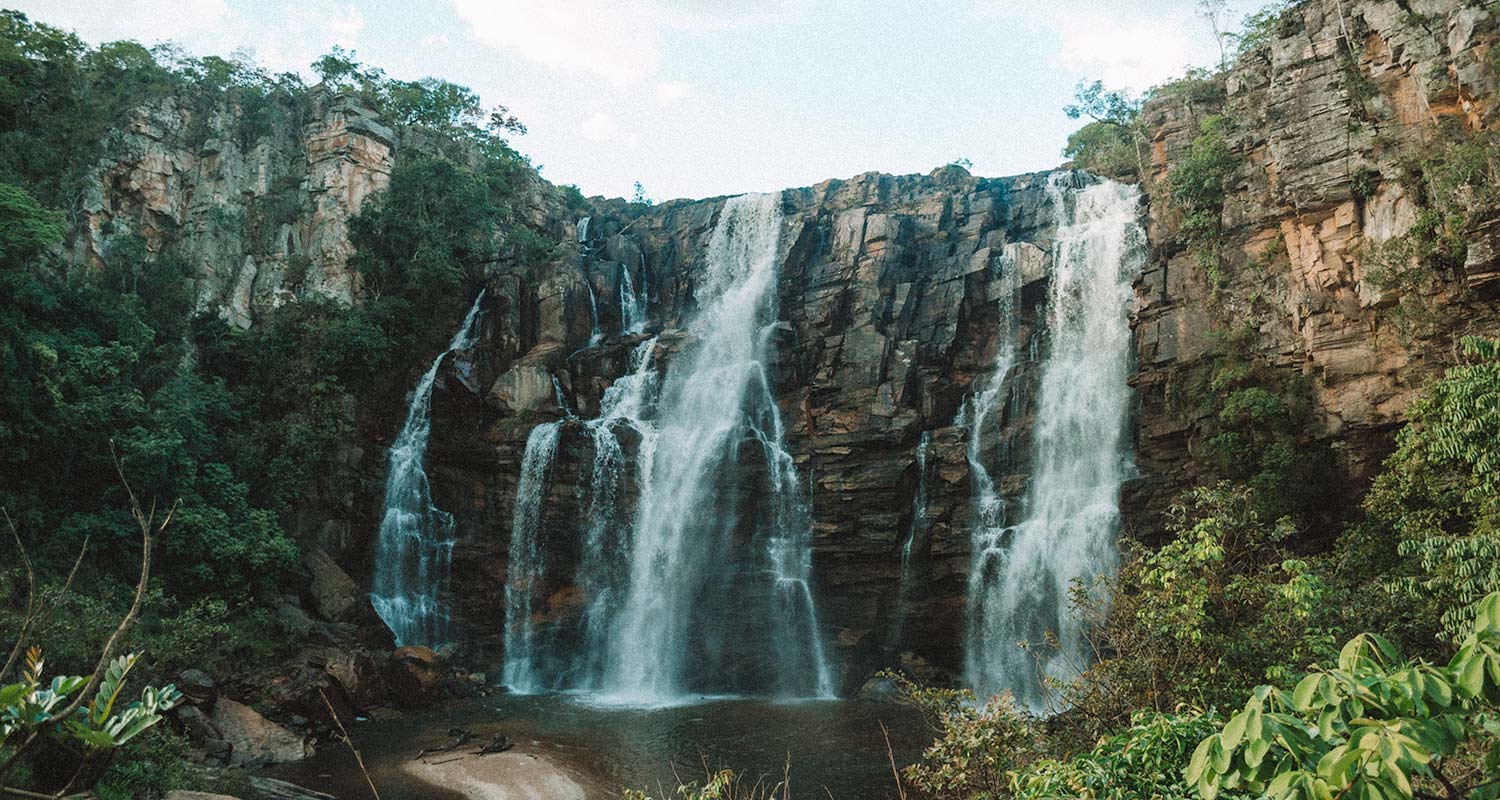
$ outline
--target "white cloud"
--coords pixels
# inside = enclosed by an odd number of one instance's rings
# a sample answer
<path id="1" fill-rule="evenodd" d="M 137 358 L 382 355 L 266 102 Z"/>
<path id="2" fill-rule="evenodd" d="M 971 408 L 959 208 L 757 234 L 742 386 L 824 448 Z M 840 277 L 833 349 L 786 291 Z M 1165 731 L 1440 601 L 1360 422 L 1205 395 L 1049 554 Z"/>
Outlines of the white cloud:
<path id="1" fill-rule="evenodd" d="M 226 0 L 138 0 L 122 8 L 121 4 L 107 0 L 90 0 L 85 2 L 59 3 L 54 0 L 13 0 L 6 5 L 23 11 L 36 20 L 76 32 L 92 43 L 123 39 L 134 39 L 148 45 L 167 40 L 183 40 L 211 30 L 220 25 L 230 13 Z"/>
<path id="2" fill-rule="evenodd" d="M 684 82 L 663 82 L 657 84 L 655 88 L 655 98 L 658 105 L 664 107 L 669 106 L 692 95 L 692 87 Z"/>
<path id="3" fill-rule="evenodd" d="M 769 0 L 753 7 L 735 8 L 728 4 L 685 0 L 574 0 L 565 3 L 558 0 L 453 0 L 458 15 L 469 22 L 477 39 L 495 48 L 514 52 L 527 59 L 561 71 L 593 74 L 622 86 L 640 83 L 655 72 L 661 61 L 663 41 L 670 32 L 697 32 L 767 24 L 808 14 L 817 7 L 808 0 Z"/>
<path id="4" fill-rule="evenodd" d="M 970 11 L 983 25 L 1018 24 L 1056 38 L 1060 46 L 1050 59 L 1058 67 L 1086 78 L 1102 80 L 1108 88 L 1125 88 L 1139 92 L 1182 74 L 1190 66 L 1210 66 L 1219 56 L 1213 34 L 1190 0 L 1120 0 L 1107 4 L 1086 0 L 1060 0 L 1048 5 L 1019 4 L 1006 0 L 971 0 Z M 1253 6 L 1253 2 L 1231 0 L 1226 19 L 1237 20 Z"/>
<path id="5" fill-rule="evenodd" d="M 560 3 L 553 0 L 455 0 L 456 12 L 470 23 L 477 39 L 496 48 L 513 51 L 528 59 L 558 70 L 592 73 L 622 85 L 638 82 L 654 71 L 660 59 L 661 21 L 633 4 L 617 4 L 603 0 L 582 0 L 572 3 Z"/>
<path id="6" fill-rule="evenodd" d="M 594 112 L 579 125 L 579 133 L 587 139 L 600 143 L 633 147 L 639 143 L 639 137 L 634 133 L 625 131 L 619 124 L 615 118 L 603 112 Z"/>
<path id="7" fill-rule="evenodd" d="M 1062 11 L 1057 14 L 1057 28 L 1063 44 L 1056 61 L 1066 69 L 1102 80 L 1106 86 L 1141 91 L 1184 72 L 1194 62 L 1202 63 L 1205 51 L 1182 27 L 1164 24 L 1161 20 L 1124 20 L 1105 12 L 1091 11 Z"/>

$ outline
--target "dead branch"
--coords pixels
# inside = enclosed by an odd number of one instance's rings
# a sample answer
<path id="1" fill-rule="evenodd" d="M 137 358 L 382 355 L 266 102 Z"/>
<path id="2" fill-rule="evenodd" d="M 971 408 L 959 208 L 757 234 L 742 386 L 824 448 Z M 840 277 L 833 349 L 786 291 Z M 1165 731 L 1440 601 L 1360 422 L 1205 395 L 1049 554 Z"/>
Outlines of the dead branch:
<path id="1" fill-rule="evenodd" d="M 380 800 L 380 796 L 363 761 L 361 753 L 353 744 L 349 735 L 323 689 L 319 688 L 319 693 L 340 736 L 342 741 L 354 756 L 356 763 L 368 786 L 375 800 Z"/>
<path id="2" fill-rule="evenodd" d="M 181 501 L 175 502 L 158 524 L 154 502 L 149 513 L 143 510 L 127 479 L 111 440 L 110 447 L 111 455 L 118 476 L 130 500 L 131 512 L 141 530 L 142 548 L 140 572 L 132 604 L 104 645 L 94 670 L 84 687 L 66 707 L 33 728 L 0 766 L 0 780 L 10 773 L 23 756 L 39 739 L 62 721 L 71 718 L 91 698 L 109 667 L 111 656 L 125 634 L 137 619 L 146 595 L 150 575 L 153 535 L 164 531 Z"/>
<path id="3" fill-rule="evenodd" d="M 13 647 L 0 671 L 0 680 L 10 673 L 15 663 L 24 650 L 30 628 L 35 619 L 37 602 L 35 574 L 29 555 L 17 528 L 7 510 L 0 508 L 0 513 L 11 533 L 25 570 L 27 585 L 27 594 L 26 607 Z"/>

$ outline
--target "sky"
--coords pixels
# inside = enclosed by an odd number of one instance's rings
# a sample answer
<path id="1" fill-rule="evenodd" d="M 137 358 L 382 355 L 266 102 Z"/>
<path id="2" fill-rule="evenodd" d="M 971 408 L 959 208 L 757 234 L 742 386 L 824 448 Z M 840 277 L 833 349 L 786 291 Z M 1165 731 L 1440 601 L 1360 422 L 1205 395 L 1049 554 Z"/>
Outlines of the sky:
<path id="1" fill-rule="evenodd" d="M 298 71 L 313 80 L 307 65 L 334 45 L 355 50 L 360 61 L 401 79 L 437 76 L 476 89 L 487 105 L 505 104 L 530 130 L 511 142 L 556 183 L 577 185 L 586 195 L 630 196 L 637 181 L 653 200 L 722 195 L 808 185 L 873 170 L 897 173 L 924 172 L 958 159 L 971 160 L 974 174 L 999 176 L 1056 167 L 1068 134 L 1081 124 L 1062 113 L 1079 81 L 1101 79 L 1110 87 L 1142 90 L 1195 66 L 1218 61 L 1218 43 L 1192 0 L 945 0 L 432 0 L 0 0 L 35 19 L 72 30 L 92 43 L 131 38 L 148 45 L 170 40 L 196 55 L 246 53 L 272 71 Z M 1251 2 L 1234 2 L 1228 16 L 1239 20 Z"/>

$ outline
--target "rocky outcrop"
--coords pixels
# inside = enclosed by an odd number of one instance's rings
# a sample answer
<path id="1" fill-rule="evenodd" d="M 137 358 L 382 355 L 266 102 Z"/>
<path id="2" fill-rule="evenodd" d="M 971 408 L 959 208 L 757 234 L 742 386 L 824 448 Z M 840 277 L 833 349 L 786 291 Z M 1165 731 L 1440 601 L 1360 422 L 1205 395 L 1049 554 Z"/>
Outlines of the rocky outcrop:
<path id="1" fill-rule="evenodd" d="M 1223 101 L 1194 102 L 1191 93 L 1161 93 L 1142 111 L 1151 139 L 1144 185 L 1153 258 L 1136 285 L 1135 441 L 1139 476 L 1125 490 L 1126 531 L 1144 537 L 1159 529 L 1166 504 L 1205 476 L 1194 457 L 1209 422 L 1190 394 L 1224 329 L 1247 329 L 1250 349 L 1266 364 L 1306 376 L 1316 415 L 1306 438 L 1331 442 L 1349 476 L 1350 496 L 1378 464 L 1407 404 L 1428 378 L 1450 362 L 1453 335 L 1500 331 L 1500 209 L 1475 221 L 1464 263 L 1412 292 L 1435 314 L 1416 328 L 1395 324 L 1390 311 L 1406 297 L 1371 280 L 1367 252 L 1411 228 L 1423 201 L 1410 186 L 1408 164 L 1451 128 L 1477 132 L 1494 124 L 1499 27 L 1493 10 L 1457 0 L 1305 0 L 1217 82 Z M 952 668 L 959 664 L 971 509 L 965 430 L 953 424 L 956 411 L 995 357 L 998 300 L 1008 270 L 1019 271 L 1021 353 L 1042 342 L 1037 313 L 1046 296 L 1052 218 L 1042 175 L 985 180 L 951 166 L 920 177 L 868 174 L 785 191 L 772 380 L 813 523 L 814 571 L 822 622 L 851 690 L 881 662 Z M 519 207 L 528 223 L 568 243 L 551 264 L 490 264 L 479 346 L 445 361 L 435 383 L 428 465 L 434 500 L 458 520 L 451 580 L 443 592 L 466 645 L 449 663 L 499 664 L 511 512 L 527 433 L 537 422 L 595 415 L 604 390 L 628 370 L 631 350 L 654 335 L 662 364 L 683 346 L 709 233 L 723 206 L 722 198 L 647 206 L 595 198 L 578 211 L 539 179 Z M 359 303 L 360 278 L 350 267 L 349 219 L 386 184 L 412 135 L 386 126 L 351 97 L 316 89 L 267 122 L 228 102 L 206 105 L 166 97 L 142 109 L 91 176 L 68 247 L 77 269 L 100 268 L 117 248 L 138 247 L 185 262 L 194 274 L 199 307 L 245 328 L 279 305 L 315 297 Z M 345 647 L 371 613 L 366 598 L 387 450 L 401 420 L 394 404 L 417 376 L 391 375 L 391 397 L 346 410 L 361 434 L 341 458 L 354 491 L 313 488 L 291 523 L 305 546 L 305 589 L 278 601 L 278 614 L 305 639 L 339 647 L 300 659 L 285 678 L 289 704 L 331 675 L 352 709 L 396 695 L 432 696 L 449 668 L 437 654 L 407 653 L 392 667 L 371 651 Z M 1204 115 L 1227 116 L 1229 145 L 1237 160 L 1222 212 L 1222 262 L 1215 279 L 1184 246 L 1179 211 L 1167 200 L 1169 175 L 1183 163 Z M 576 422 L 564 424 L 542 527 L 550 564 L 571 564 L 592 445 Z M 1017 454 L 995 479 L 1007 497 L 1023 492 L 1035 364 L 1024 362 L 988 455 Z M 930 526 L 905 624 L 893 627 L 903 542 L 917 489 L 916 447 L 930 433 L 927 518 Z M 583 600 L 559 578 L 537 606 L 544 623 L 566 624 Z M 645 333 L 627 333 L 627 300 L 646 309 Z M 431 323 L 452 328 L 471 298 L 453 298 L 451 318 Z"/>
<path id="2" fill-rule="evenodd" d="M 1052 216 L 1045 174 L 985 180 L 952 166 L 925 176 L 865 175 L 782 193 L 784 212 L 773 379 L 791 453 L 806 476 L 822 621 L 853 681 L 901 645 L 949 667 L 959 663 L 970 506 L 965 432 L 953 420 L 974 380 L 989 373 L 1000 326 L 997 305 L 1008 271 L 1020 273 L 1023 349 L 1046 294 Z M 547 276 L 499 274 L 490 282 L 480 344 L 469 354 L 477 387 L 458 380 L 458 364 L 435 391 L 428 462 L 435 501 L 458 519 L 450 602 L 480 663 L 496 663 L 501 638 L 508 532 L 526 435 L 539 421 L 596 414 L 604 390 L 628 369 L 627 354 L 649 336 L 657 336 L 658 358 L 667 364 L 688 335 L 682 330 L 702 274 L 704 247 L 724 202 L 720 199 L 642 206 L 598 201 L 575 252 Z M 565 576 L 577 558 L 578 520 L 593 454 L 582 424 L 565 422 L 544 511 L 543 534 L 550 576 Z M 915 448 L 924 430 L 931 432 L 930 538 L 902 643 L 885 640 L 896 604 L 901 548 L 916 490 Z M 582 604 L 564 577 L 542 588 L 539 621 L 565 626 Z M 1028 393 L 1020 390 L 992 447 L 1025 448 Z M 650 322 L 644 334 L 625 333 L 622 293 L 641 287 Z M 997 478 L 1010 495 L 1024 488 L 1023 464 Z M 1030 364 L 1021 366 L 1023 385 L 1032 379 Z M 596 322 L 604 341 L 589 343 Z M 751 468 L 741 485 L 754 492 Z M 1093 179 L 1064 173 L 1063 182 Z"/>
<path id="3" fill-rule="evenodd" d="M 209 720 L 220 736 L 230 746 L 229 763 L 233 765 L 261 765 L 299 761 L 311 753 L 303 737 L 272 722 L 249 707 L 227 698 L 220 698 L 214 705 Z"/>
<path id="4" fill-rule="evenodd" d="M 1500 332 L 1500 317 L 1490 285 L 1497 265 L 1487 229 L 1462 232 L 1471 242 L 1467 261 L 1458 271 L 1433 273 L 1431 283 L 1407 291 L 1432 317 L 1414 326 L 1393 311 L 1402 290 L 1378 288 L 1369 271 L 1372 248 L 1407 232 L 1418 217 L 1420 198 L 1413 195 L 1411 167 L 1450 140 L 1492 126 L 1497 102 L 1496 42 L 1500 40 L 1500 21 L 1493 10 L 1455 0 L 1306 0 L 1284 14 L 1267 43 L 1247 53 L 1222 78 L 1223 102 L 1195 105 L 1182 93 L 1167 93 L 1148 102 L 1142 114 L 1152 137 L 1146 187 L 1153 198 L 1149 232 L 1156 257 L 1137 285 L 1137 458 L 1142 477 L 1127 490 L 1127 519 L 1140 535 L 1159 528 L 1164 507 L 1185 488 L 1202 479 L 1193 457 L 1205 426 L 1200 408 L 1182 395 L 1223 331 L 1248 328 L 1250 346 L 1260 360 L 1306 376 L 1317 420 L 1308 438 L 1329 440 L 1349 476 L 1347 502 L 1377 469 L 1406 405 L 1432 376 L 1451 362 L 1456 335 Z M 1224 115 L 1230 149 L 1238 160 L 1223 208 L 1223 250 L 1218 285 L 1182 245 L 1180 215 L 1168 200 L 1168 177 L 1181 163 L 1207 114 Z"/>
<path id="5" fill-rule="evenodd" d="M 129 126 L 111 136 L 107 157 L 86 179 L 79 220 L 70 242 L 70 258 L 78 268 L 100 269 L 122 248 L 144 247 L 145 252 L 183 261 L 195 279 L 199 310 L 215 311 L 232 324 L 248 328 L 263 311 L 313 294 L 353 303 L 359 292 L 358 274 L 349 268 L 348 223 L 369 196 L 388 184 L 397 136 L 351 97 L 317 90 L 291 101 L 249 120 L 245 109 L 233 103 L 205 104 L 202 99 L 166 97 L 138 110 Z"/>

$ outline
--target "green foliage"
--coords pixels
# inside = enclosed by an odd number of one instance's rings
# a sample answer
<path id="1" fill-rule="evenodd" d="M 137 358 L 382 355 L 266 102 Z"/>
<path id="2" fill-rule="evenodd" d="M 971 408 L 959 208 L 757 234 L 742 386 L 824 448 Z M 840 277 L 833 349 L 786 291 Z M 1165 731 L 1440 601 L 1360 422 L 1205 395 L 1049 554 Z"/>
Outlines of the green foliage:
<path id="1" fill-rule="evenodd" d="M 985 800 L 1009 796 L 1012 774 L 1037 755 L 1041 743 L 1040 730 L 1034 721 L 1017 709 L 1009 693 L 991 697 L 980 705 L 971 691 L 924 687 L 897 673 L 885 672 L 878 675 L 896 682 L 902 702 L 922 712 L 940 737 L 924 751 L 922 760 L 907 767 L 903 773 L 906 782 L 925 796 L 939 800 Z"/>
<path id="2" fill-rule="evenodd" d="M 389 188 L 351 221 L 351 239 L 357 249 L 353 263 L 364 277 L 366 290 L 378 297 L 403 296 L 423 306 L 435 299 L 453 296 L 464 279 L 477 277 L 484 262 L 495 259 L 497 248 L 493 233 L 508 211 L 505 202 L 511 186 L 493 183 L 445 158 L 418 154 L 401 159 L 393 171 Z"/>
<path id="3" fill-rule="evenodd" d="M 1370 523 L 1360 532 L 1366 546 L 1386 554 L 1385 563 L 1377 567 L 1401 609 L 1400 617 L 1409 620 L 1417 641 L 1430 637 L 1461 638 L 1473 618 L 1476 600 L 1500 589 L 1500 475 L 1494 467 L 1500 456 L 1500 345 L 1494 340 L 1467 338 L 1460 345 L 1467 362 L 1451 368 L 1407 409 L 1409 423 L 1397 437 L 1397 446 L 1364 500 Z"/>
<path id="4" fill-rule="evenodd" d="M 0 268 L 12 268 L 21 266 L 63 241 L 63 215 L 59 212 L 43 208 L 22 188 L 0 182 Z"/>
<path id="5" fill-rule="evenodd" d="M 1056 798 L 1077 798 L 1089 800 L 1184 800 L 1195 797 L 1193 787 L 1182 777 L 1182 767 L 1200 740 L 1214 732 L 1223 721 L 1215 714 L 1193 711 L 1166 713 L 1143 711 L 1133 715 L 1128 726 L 1120 732 L 1101 738 L 1091 749 L 1064 757 L 1040 759 L 1029 764 L 1012 777 L 1012 796 L 1018 800 L 1052 800 Z"/>
<path id="6" fill-rule="evenodd" d="M 1211 115 L 1201 120 L 1199 133 L 1177 165 L 1168 176 L 1171 203 L 1183 214 L 1179 230 L 1185 244 L 1193 253 L 1199 265 L 1208 274 L 1213 285 L 1218 286 L 1222 264 L 1221 245 L 1223 207 L 1229 183 L 1241 161 L 1230 149 L 1226 137 L 1231 123 L 1223 115 Z"/>
<path id="7" fill-rule="evenodd" d="M 661 800 L 667 800 L 674 797 L 678 800 L 773 800 L 784 797 L 783 791 L 786 786 L 784 782 L 772 783 L 762 779 L 750 784 L 729 768 L 715 771 L 708 771 L 703 782 L 680 782 L 673 793 L 662 795 Z M 622 800 L 655 800 L 653 796 L 642 790 L 625 790 L 621 796 Z"/>
<path id="8" fill-rule="evenodd" d="M 1138 168 L 1137 142 L 1131 128 L 1095 121 L 1087 124 L 1070 135 L 1063 152 L 1064 157 L 1090 172 L 1119 179 L 1135 175 Z"/>
<path id="9" fill-rule="evenodd" d="M 1308 533 L 1323 527 L 1339 516 L 1334 476 L 1334 461 L 1326 446 L 1305 441 L 1312 422 L 1310 397 L 1302 377 L 1288 370 L 1268 367 L 1249 353 L 1250 329 L 1239 329 L 1219 338 L 1205 375 L 1188 390 L 1196 399 L 1197 413 L 1206 422 L 1193 452 L 1216 478 L 1247 486 L 1259 516 L 1268 520 L 1290 515 Z"/>
<path id="10" fill-rule="evenodd" d="M 194 763 L 198 756 L 186 737 L 171 730 L 169 726 L 154 726 L 136 738 L 126 752 L 127 757 L 112 760 L 93 789 L 100 800 L 139 800 L 143 798 L 161 798 L 174 789 L 240 796 L 247 787 L 243 774 L 209 769 Z"/>
<path id="11" fill-rule="evenodd" d="M 1074 602 L 1097 631 L 1096 649 L 1104 655 L 1078 681 L 1061 689 L 1064 703 L 1097 726 L 1096 736 L 1126 723 L 1133 711 L 1143 707 L 1164 711 L 1183 705 L 1208 708 L 1236 699 L 1258 681 L 1296 672 L 1303 665 L 1330 652 L 1337 622 L 1327 604 L 1328 586 L 1306 562 L 1294 558 L 1287 549 L 1296 530 L 1287 519 L 1269 521 L 1260 516 L 1250 490 L 1227 483 L 1194 491 L 1187 502 L 1173 507 L 1169 529 L 1172 539 L 1155 551 L 1137 551 L 1125 564 L 1107 595 L 1112 602 L 1103 609 L 1078 592 Z"/>
<path id="12" fill-rule="evenodd" d="M 77 694 L 87 688 L 90 679 L 78 676 L 56 676 L 48 682 L 43 680 L 44 664 L 40 649 L 33 647 L 28 651 L 21 682 L 0 686 L 0 745 L 11 745 L 39 729 L 50 728 L 63 733 L 84 751 L 85 759 L 122 746 L 162 720 L 162 714 L 180 702 L 181 695 L 173 685 L 143 688 L 139 699 L 118 708 L 128 674 L 139 658 L 139 654 L 122 655 L 111 662 L 87 703 L 79 707 L 70 716 L 62 717 Z"/>
<path id="13" fill-rule="evenodd" d="M 1285 27 L 1290 22 L 1288 12 L 1295 4 L 1290 0 L 1277 0 L 1246 16 L 1242 23 L 1241 30 L 1233 36 L 1238 54 L 1242 55 L 1268 45 Z"/>
<path id="14" fill-rule="evenodd" d="M 1445 665 L 1402 660 L 1396 647 L 1379 635 L 1362 634 L 1350 640 L 1339 653 L 1335 667 L 1313 670 L 1290 691 L 1270 686 L 1257 687 L 1239 713 L 1197 746 L 1184 774 L 1206 800 L 1213 800 L 1223 790 L 1241 790 L 1279 800 L 1322 800 L 1335 797 L 1351 800 L 1388 800 L 1417 797 L 1484 798 L 1500 797 L 1500 720 L 1495 717 L 1500 696 L 1500 593 L 1480 602 L 1474 624 L 1458 653 Z M 1464 747 L 1472 742 L 1484 750 L 1478 767 L 1463 765 Z"/>
<path id="15" fill-rule="evenodd" d="M 0 377 L 4 391 L 0 404 L 0 501 L 33 537 L 43 563 L 67 565 L 85 536 L 107 555 L 102 561 L 129 565 L 135 541 L 134 525 L 125 512 L 108 449 L 112 440 L 139 490 L 145 497 L 182 498 L 176 526 L 163 543 L 162 573 L 181 594 L 248 592 L 295 561 L 295 549 L 266 509 L 252 502 L 246 478 L 230 465 L 239 462 L 223 432 L 232 428 L 237 415 L 224 382 L 186 367 L 182 339 L 190 306 L 184 267 L 169 260 L 146 261 L 143 251 L 127 246 L 113 250 L 99 275 L 66 281 L 49 265 L 27 266 L 8 260 L 0 276 L 8 301 L 0 310 Z M 48 213 L 32 204 L 32 215 L 51 219 Z M 37 227 L 23 217 L 17 225 Z"/>
<path id="16" fill-rule="evenodd" d="M 1101 80 L 1090 83 L 1080 82 L 1075 90 L 1075 101 L 1063 109 L 1070 119 L 1088 118 L 1092 121 L 1069 136 L 1063 155 L 1082 168 L 1106 176 L 1120 178 L 1140 177 L 1142 169 L 1139 148 L 1144 137 L 1139 124 L 1140 101 L 1121 91 L 1106 91 Z"/>

